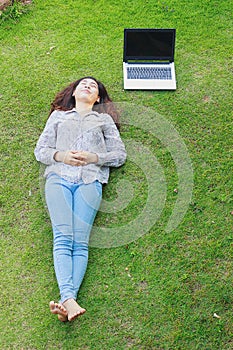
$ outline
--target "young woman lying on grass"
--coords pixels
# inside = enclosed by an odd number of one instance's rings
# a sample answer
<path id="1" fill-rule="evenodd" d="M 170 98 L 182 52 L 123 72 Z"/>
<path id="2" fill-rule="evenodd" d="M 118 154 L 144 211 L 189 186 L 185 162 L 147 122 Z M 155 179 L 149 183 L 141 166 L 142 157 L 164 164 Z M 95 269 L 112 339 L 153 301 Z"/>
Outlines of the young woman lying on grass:
<path id="1" fill-rule="evenodd" d="M 119 167 L 126 161 L 126 151 L 118 130 L 119 126 L 119 117 L 103 84 L 94 78 L 90 77 L 85 77 L 74 82 L 58 93 L 53 102 L 48 120 L 35 148 L 35 156 L 37 160 L 46 165 L 45 175 L 46 179 L 45 188 L 45 197 L 51 220 L 53 232 L 53 254 L 55 271 L 60 293 L 60 302 L 50 301 L 50 310 L 53 314 L 57 314 L 60 321 L 71 321 L 87 311 L 77 303 L 77 296 L 86 271 L 88 260 L 88 242 L 93 223 L 102 199 L 102 185 L 108 182 L 109 174 L 109 167 Z"/>

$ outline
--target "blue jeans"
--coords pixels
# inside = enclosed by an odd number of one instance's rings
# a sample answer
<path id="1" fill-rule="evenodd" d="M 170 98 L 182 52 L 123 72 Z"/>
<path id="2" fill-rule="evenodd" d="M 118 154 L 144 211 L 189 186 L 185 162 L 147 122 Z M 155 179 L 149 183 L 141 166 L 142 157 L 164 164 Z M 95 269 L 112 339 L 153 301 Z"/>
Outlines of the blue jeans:
<path id="1" fill-rule="evenodd" d="M 70 298 L 76 299 L 80 287 L 86 271 L 88 259 L 88 242 L 93 223 L 102 198 L 102 184 L 97 181 L 89 184 L 85 184 L 81 181 L 78 183 L 71 183 L 55 174 L 51 174 L 46 180 L 45 191 L 46 200 L 52 224 L 54 240 L 53 241 L 53 252 L 55 272 L 60 292 L 61 303 Z"/>

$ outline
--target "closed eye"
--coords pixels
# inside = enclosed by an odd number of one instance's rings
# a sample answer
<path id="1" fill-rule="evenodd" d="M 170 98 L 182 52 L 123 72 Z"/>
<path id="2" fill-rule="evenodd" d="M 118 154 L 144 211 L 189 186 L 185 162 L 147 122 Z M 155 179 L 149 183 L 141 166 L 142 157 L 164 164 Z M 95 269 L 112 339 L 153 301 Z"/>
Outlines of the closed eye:
<path id="1" fill-rule="evenodd" d="M 98 89 L 98 85 L 94 82 L 91 82 L 90 85 L 92 87 Z M 80 84 L 83 85 L 85 85 L 89 82 L 86 80 L 82 80 Z"/>

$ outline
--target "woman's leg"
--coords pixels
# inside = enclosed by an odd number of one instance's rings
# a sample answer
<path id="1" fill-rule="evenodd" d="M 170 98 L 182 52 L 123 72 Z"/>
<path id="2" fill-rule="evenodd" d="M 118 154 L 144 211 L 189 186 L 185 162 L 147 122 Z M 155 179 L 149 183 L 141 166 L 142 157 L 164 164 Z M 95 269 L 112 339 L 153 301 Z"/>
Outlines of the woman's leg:
<path id="1" fill-rule="evenodd" d="M 86 271 L 88 259 L 88 245 L 89 237 L 94 220 L 102 198 L 102 185 L 96 181 L 96 182 L 89 184 L 83 184 L 82 182 L 76 185 L 73 194 L 73 235 L 74 233 L 73 242 L 73 270 L 72 277 L 75 293 L 75 297 L 69 299 L 63 303 L 68 313 L 68 320 L 73 320 L 78 316 L 83 314 L 86 310 L 81 307 L 76 301 L 77 295 L 79 289 Z"/>
<path id="2" fill-rule="evenodd" d="M 73 225 L 74 234 L 73 247 L 73 274 L 72 272 L 74 289 L 76 297 L 84 277 L 86 271 L 88 259 L 88 246 L 89 238 L 93 223 L 101 202 L 102 196 L 102 185 L 98 181 L 88 184 L 80 183 L 74 194 L 74 202 L 73 206 L 74 210 Z"/>
<path id="3" fill-rule="evenodd" d="M 73 251 L 73 197 L 70 184 L 55 174 L 47 178 L 45 192 L 47 205 L 49 211 L 53 229 L 54 239 L 53 253 L 54 257 L 54 264 L 56 276 L 60 292 L 61 303 L 70 298 L 75 298 L 76 294 L 74 289 L 72 276 L 73 270 L 73 263 L 72 259 Z"/>

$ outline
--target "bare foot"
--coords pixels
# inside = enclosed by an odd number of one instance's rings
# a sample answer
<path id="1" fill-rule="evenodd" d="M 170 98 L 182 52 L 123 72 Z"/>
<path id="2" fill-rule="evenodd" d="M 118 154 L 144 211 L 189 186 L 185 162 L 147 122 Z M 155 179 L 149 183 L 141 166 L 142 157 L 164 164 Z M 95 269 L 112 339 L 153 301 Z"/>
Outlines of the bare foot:
<path id="1" fill-rule="evenodd" d="M 85 313 L 87 311 L 79 305 L 73 298 L 69 299 L 64 302 L 63 301 L 63 305 L 67 311 L 68 315 L 68 320 L 71 321 L 72 321 L 79 316 Z"/>
<path id="2" fill-rule="evenodd" d="M 51 313 L 56 314 L 58 315 L 58 319 L 63 322 L 69 321 L 68 320 L 68 314 L 66 309 L 63 305 L 59 303 L 55 303 L 54 301 L 50 301 L 49 305 Z"/>

